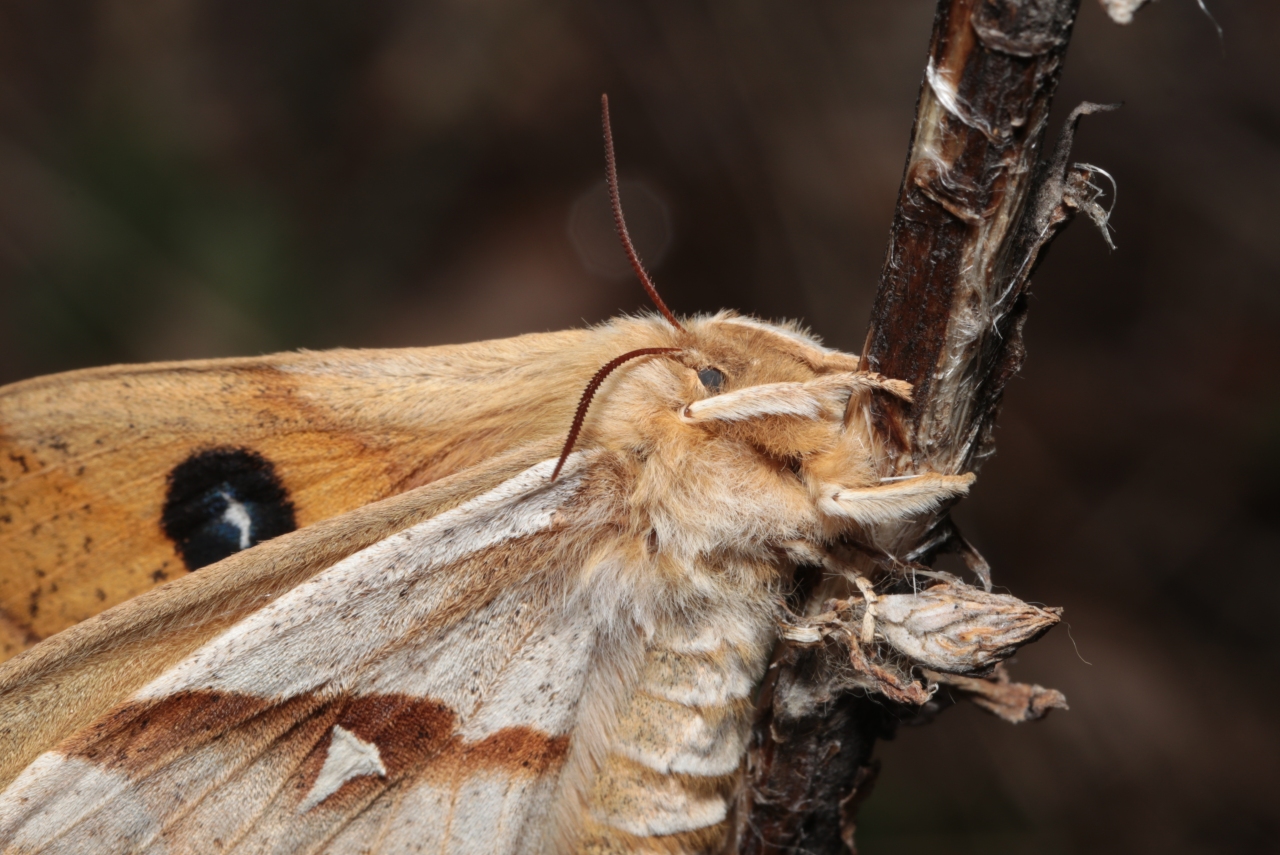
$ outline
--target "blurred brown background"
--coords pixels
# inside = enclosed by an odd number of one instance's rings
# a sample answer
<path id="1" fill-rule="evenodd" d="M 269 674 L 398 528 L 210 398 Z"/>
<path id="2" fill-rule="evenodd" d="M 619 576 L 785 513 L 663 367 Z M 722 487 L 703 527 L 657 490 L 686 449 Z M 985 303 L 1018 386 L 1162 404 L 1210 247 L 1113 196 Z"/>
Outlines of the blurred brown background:
<path id="1" fill-rule="evenodd" d="M 681 313 L 732 307 L 770 317 L 802 317 L 832 345 L 859 349 L 891 218 L 933 13 L 930 0 L 368 0 L 4 0 L 0 5 L 0 381 L 101 363 L 241 354 L 300 347 L 423 345 L 559 328 L 645 307 L 603 217 L 598 93 L 610 91 L 628 211 L 666 299 Z M 1127 102 L 1119 113 L 1085 119 L 1076 154 L 1117 176 L 1116 252 L 1081 222 L 1061 237 L 1036 278 L 1026 371 L 1007 393 L 995 457 L 959 516 L 1007 586 L 1024 598 L 1065 606 L 1069 622 L 1023 654 L 1016 675 L 1066 691 L 1073 709 L 1018 729 L 960 707 L 880 748 L 886 770 L 861 822 L 863 853 L 1280 852 L 1280 737 L 1276 709 L 1280 445 L 1280 72 L 1276 71 L 1280 5 L 1271 0 L 1208 1 L 1225 32 L 1222 42 L 1193 0 L 1162 0 L 1121 29 L 1085 0 L 1055 113 L 1083 99 Z"/>

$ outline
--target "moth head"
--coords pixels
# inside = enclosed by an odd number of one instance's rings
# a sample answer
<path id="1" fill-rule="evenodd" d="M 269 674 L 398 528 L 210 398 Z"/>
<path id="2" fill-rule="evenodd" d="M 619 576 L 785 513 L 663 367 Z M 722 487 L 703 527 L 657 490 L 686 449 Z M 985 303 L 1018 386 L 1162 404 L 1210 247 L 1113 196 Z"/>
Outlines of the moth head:
<path id="1" fill-rule="evenodd" d="M 591 435 L 634 434 L 634 444 L 645 447 L 657 438 L 640 436 L 663 421 L 658 411 L 683 412 L 686 420 L 695 419 L 692 410 L 711 397 L 740 402 L 753 398 L 750 389 L 780 383 L 803 384 L 829 374 L 847 374 L 858 369 L 858 357 L 825 348 L 799 327 L 766 323 L 723 311 L 713 317 L 693 317 L 676 331 L 651 317 L 614 322 L 626 330 L 616 339 L 642 345 L 621 353 L 602 365 L 585 385 L 563 449 L 561 467 L 588 423 Z M 809 430 L 815 436 L 803 437 L 808 419 L 794 420 L 794 403 L 781 402 L 783 422 L 764 418 L 775 413 L 757 396 L 756 418 L 719 419 L 721 433 L 733 433 L 783 457 L 794 457 L 825 441 L 826 429 Z M 823 394 L 823 411 L 840 418 L 850 397 L 834 387 L 832 392 Z"/>
<path id="2" fill-rule="evenodd" d="M 663 302 L 636 253 L 627 231 L 619 193 L 607 96 L 602 96 L 607 179 L 618 236 L 637 276 L 664 320 L 632 319 L 634 346 L 606 362 L 587 383 L 552 479 L 556 477 L 577 442 L 597 392 L 605 391 L 592 425 L 592 442 L 610 449 L 636 469 L 636 500 L 653 518 L 669 517 L 668 534 L 682 532 L 697 550 L 753 527 L 763 532 L 802 534 L 803 529 L 827 538 L 847 527 L 919 512 L 967 488 L 968 479 L 933 484 L 910 500 L 897 501 L 898 487 L 883 488 L 877 438 L 867 409 L 873 394 L 910 399 L 910 385 L 861 370 L 858 357 L 829 349 L 797 326 L 769 324 L 728 313 L 679 321 Z"/>
<path id="3" fill-rule="evenodd" d="M 685 555 L 729 545 L 797 539 L 828 542 L 863 526 L 924 511 L 967 487 L 967 479 L 920 482 L 928 488 L 900 501 L 906 484 L 881 481 L 882 455 L 869 410 L 876 397 L 909 399 L 910 386 L 860 369 L 858 357 L 828 349 L 796 326 L 770 324 L 726 312 L 687 319 L 680 333 L 655 316 L 614 321 L 619 340 L 649 345 L 620 354 L 595 376 L 584 394 L 570 439 L 577 440 L 588 404 L 592 411 L 582 445 L 608 453 L 626 473 L 628 504 L 637 526 L 653 528 L 653 541 Z"/>

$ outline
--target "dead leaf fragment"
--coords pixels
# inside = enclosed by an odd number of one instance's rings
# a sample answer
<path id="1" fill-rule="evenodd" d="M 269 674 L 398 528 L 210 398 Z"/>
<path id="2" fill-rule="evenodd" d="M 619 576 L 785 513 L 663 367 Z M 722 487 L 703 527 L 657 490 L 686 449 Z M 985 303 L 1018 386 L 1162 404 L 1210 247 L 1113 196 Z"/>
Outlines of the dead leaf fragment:
<path id="1" fill-rule="evenodd" d="M 986 711 L 1014 724 L 1041 719 L 1052 709 L 1068 709 L 1067 701 L 1062 692 L 1037 685 L 1012 682 L 1004 665 L 999 665 L 989 677 L 979 678 L 940 673 L 926 670 L 924 674 L 929 680 L 948 685 Z"/>

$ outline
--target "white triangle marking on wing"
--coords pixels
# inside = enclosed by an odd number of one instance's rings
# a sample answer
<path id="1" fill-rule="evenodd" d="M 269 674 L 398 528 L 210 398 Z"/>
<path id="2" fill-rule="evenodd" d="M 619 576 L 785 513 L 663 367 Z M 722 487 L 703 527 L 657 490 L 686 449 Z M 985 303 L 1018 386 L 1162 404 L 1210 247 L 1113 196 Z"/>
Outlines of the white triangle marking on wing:
<path id="1" fill-rule="evenodd" d="M 365 775 L 385 776 L 387 772 L 376 745 L 365 741 L 339 725 L 335 725 L 324 764 L 311 790 L 299 807 L 299 812 L 304 812 L 317 805 L 353 778 Z"/>

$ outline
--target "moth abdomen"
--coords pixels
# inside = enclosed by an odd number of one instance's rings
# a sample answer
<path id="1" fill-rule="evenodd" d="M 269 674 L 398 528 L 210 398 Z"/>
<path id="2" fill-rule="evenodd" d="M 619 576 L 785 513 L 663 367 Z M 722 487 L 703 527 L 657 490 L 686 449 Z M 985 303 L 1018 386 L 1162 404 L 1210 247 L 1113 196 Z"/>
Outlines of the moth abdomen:
<path id="1" fill-rule="evenodd" d="M 763 610 L 726 602 L 717 607 L 697 610 L 697 616 L 668 621 L 646 653 L 633 690 L 620 708 L 598 776 L 590 795 L 584 849 L 590 851 L 646 851 L 658 842 L 674 851 L 713 851 L 730 836 L 735 795 L 741 784 L 742 764 L 754 709 L 752 695 L 765 670 L 767 645 L 759 641 L 771 631 Z M 744 601 L 755 597 L 744 591 Z"/>

